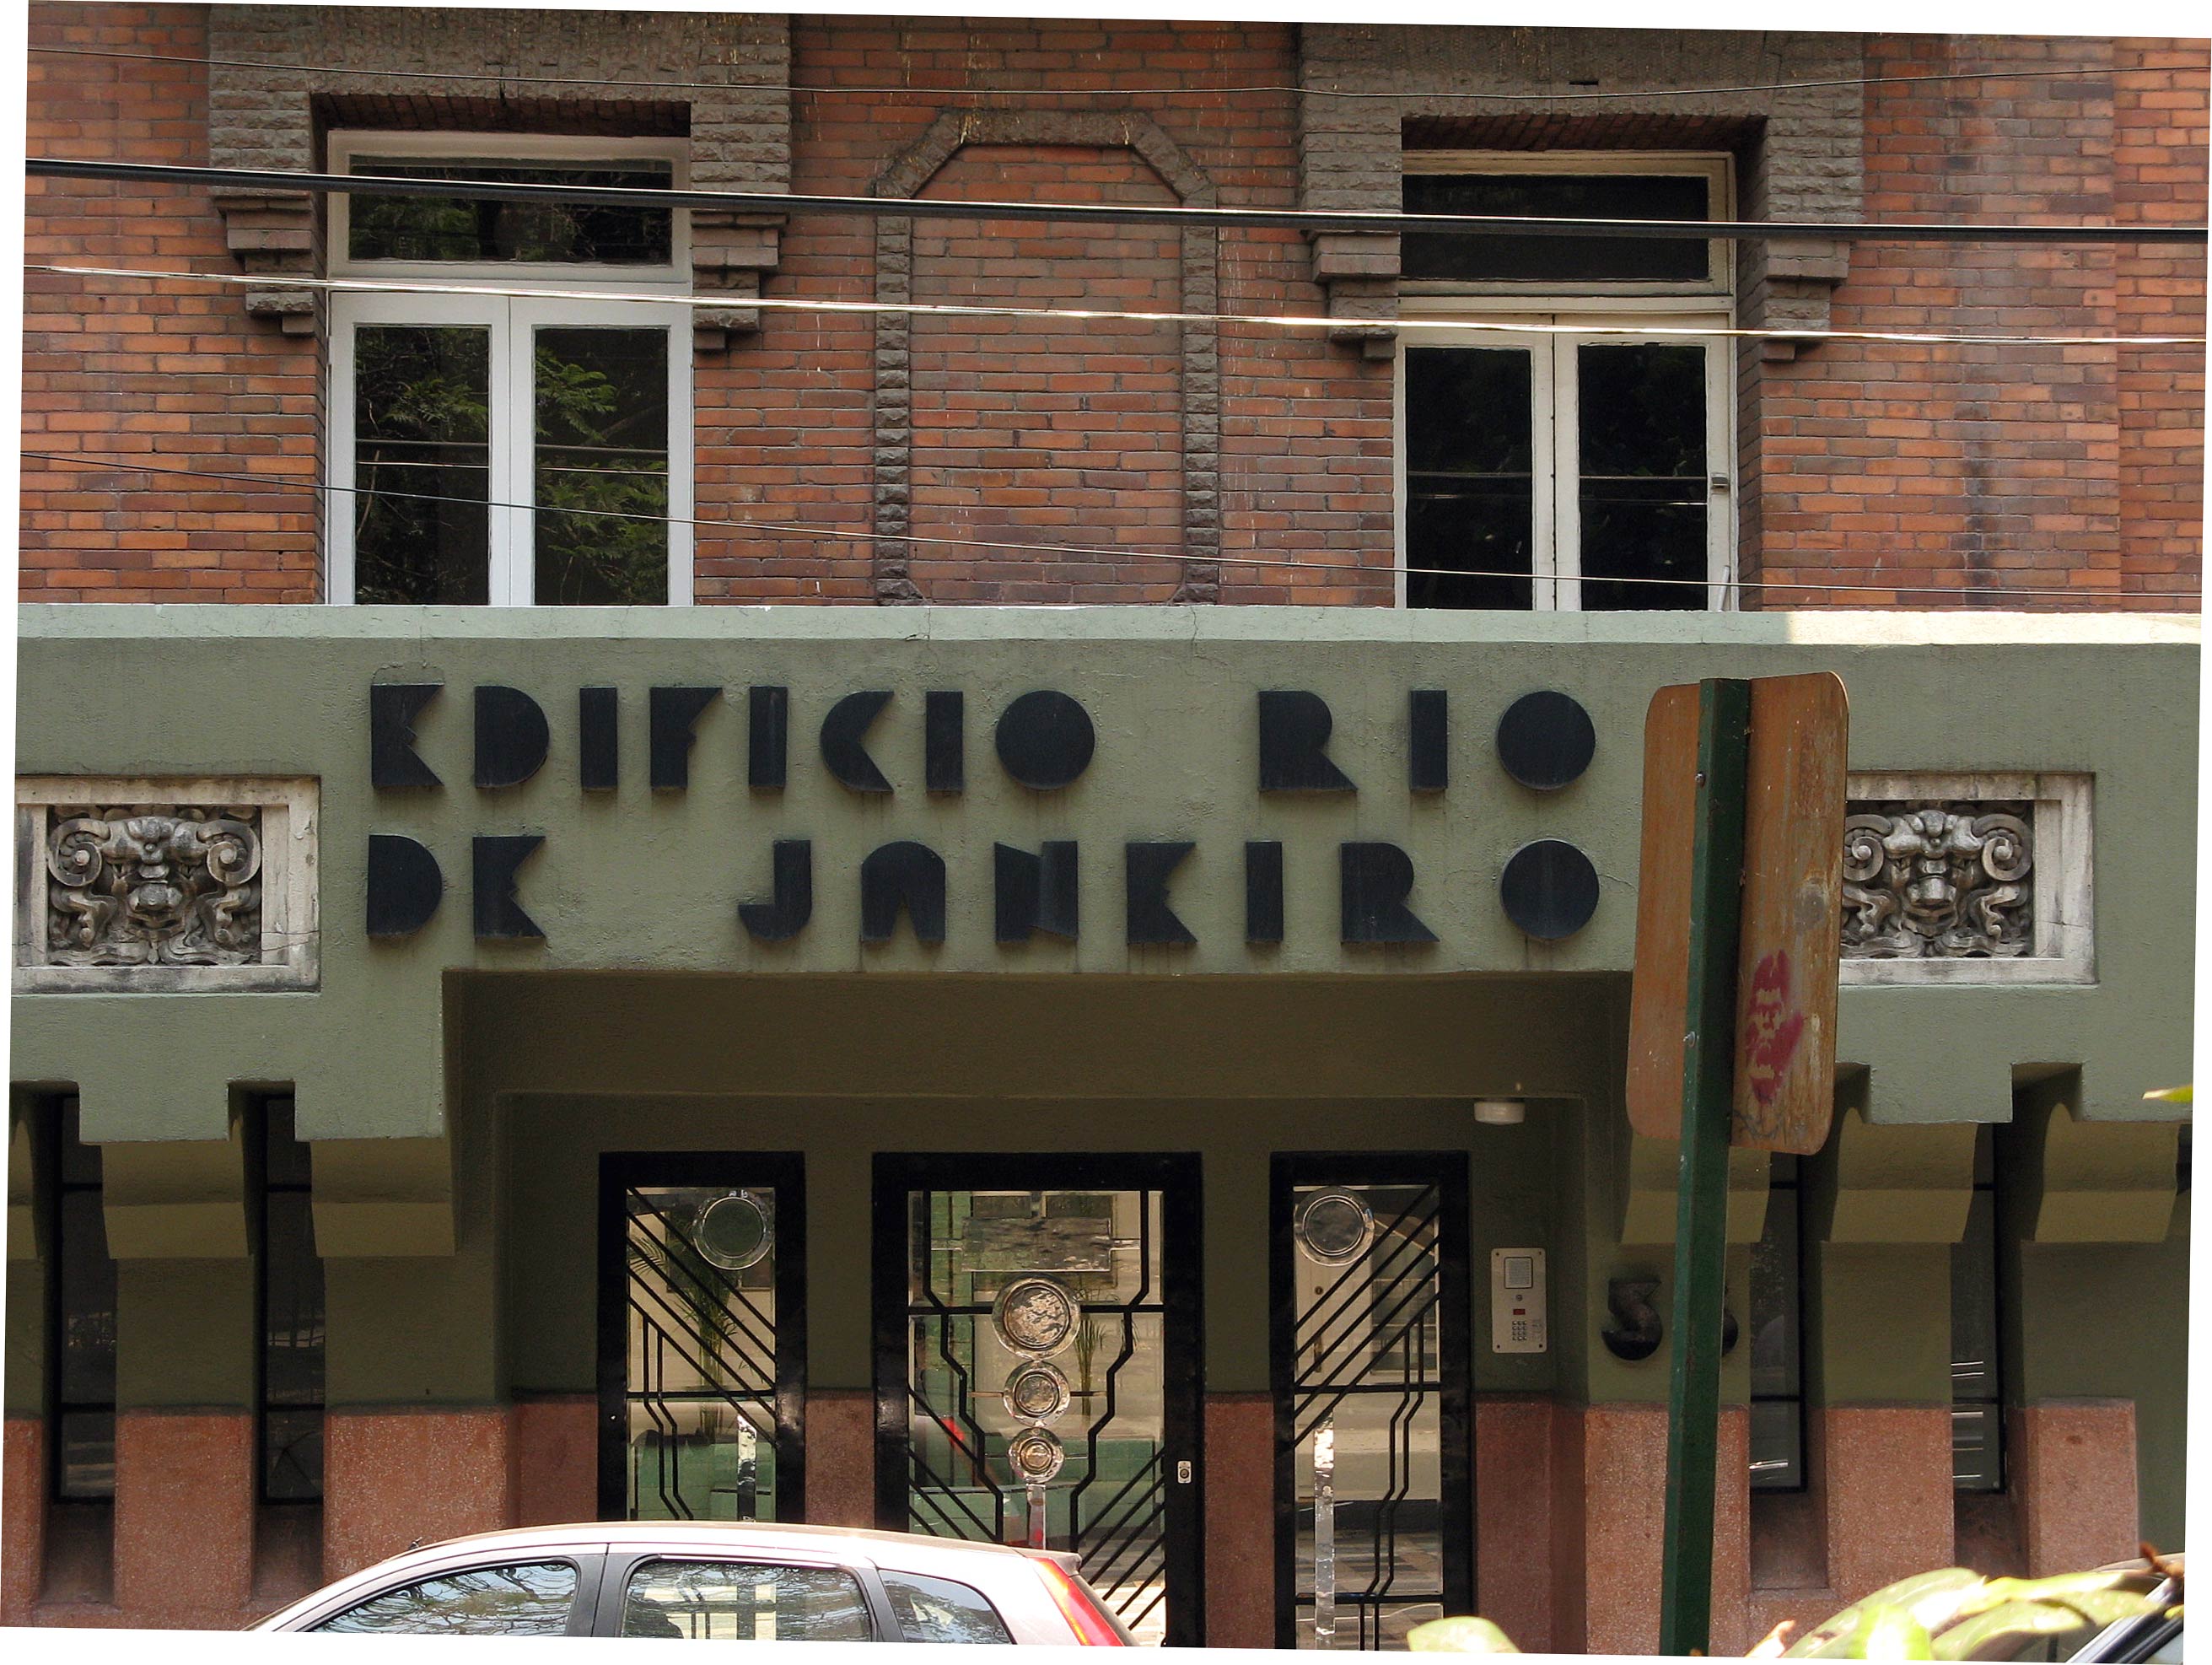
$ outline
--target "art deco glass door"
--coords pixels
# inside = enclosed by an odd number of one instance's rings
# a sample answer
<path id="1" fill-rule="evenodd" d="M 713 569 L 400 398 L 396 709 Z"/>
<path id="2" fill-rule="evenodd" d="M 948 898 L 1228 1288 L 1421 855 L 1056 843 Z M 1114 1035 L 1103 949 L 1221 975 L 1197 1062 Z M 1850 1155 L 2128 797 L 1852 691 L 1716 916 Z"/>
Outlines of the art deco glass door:
<path id="1" fill-rule="evenodd" d="M 1196 1231 L 1194 1163 L 1172 1158 L 992 1157 L 950 1158 L 879 1158 L 877 1255 L 879 1522 L 889 1528 L 1076 1552 L 1086 1578 L 1141 1641 L 1188 1644 L 1198 1641 Z"/>
<path id="2" fill-rule="evenodd" d="M 602 1158 L 599 1492 L 603 1519 L 798 1521 L 803 1519 L 804 1206 L 801 1159 L 795 1155 L 611 1154 Z"/>
<path id="3" fill-rule="evenodd" d="M 1276 1427 L 1277 1645 L 1328 1649 L 1402 1649 L 1411 1626 L 1449 1613 L 1474 1613 L 1467 1197 L 1464 1154 L 1279 1156 L 1273 1162 L 1273 1376 Z"/>

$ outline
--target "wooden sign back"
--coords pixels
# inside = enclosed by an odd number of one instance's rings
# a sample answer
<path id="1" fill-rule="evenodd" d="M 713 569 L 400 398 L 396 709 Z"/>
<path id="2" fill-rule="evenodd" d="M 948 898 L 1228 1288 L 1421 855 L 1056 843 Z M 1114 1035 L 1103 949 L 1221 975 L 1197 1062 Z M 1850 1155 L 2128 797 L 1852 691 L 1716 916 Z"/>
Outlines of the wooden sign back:
<path id="1" fill-rule="evenodd" d="M 1841 870 L 1849 708 L 1840 678 L 1826 672 L 1753 680 L 1747 774 L 1741 935 L 1739 948 L 1732 1145 L 1808 1155 L 1824 1143 L 1831 1120 L 1840 942 Z M 1696 787 L 1698 689 L 1692 684 L 1658 690 L 1647 714 L 1637 953 L 1629 1042 L 1627 1102 L 1632 1127 L 1648 1138 L 1680 1138 L 1690 934 L 1689 903 Z"/>

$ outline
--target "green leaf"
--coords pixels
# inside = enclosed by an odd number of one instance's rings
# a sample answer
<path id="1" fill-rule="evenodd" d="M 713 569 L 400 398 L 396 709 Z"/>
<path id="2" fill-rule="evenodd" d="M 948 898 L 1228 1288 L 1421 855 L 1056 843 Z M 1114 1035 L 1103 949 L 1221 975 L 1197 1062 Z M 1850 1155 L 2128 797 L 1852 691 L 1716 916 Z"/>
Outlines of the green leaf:
<path id="1" fill-rule="evenodd" d="M 1844 1609 L 1801 1637 L 1784 1651 L 1784 1657 L 1835 1658 L 1853 1656 L 1854 1638 L 1865 1609 L 1876 1606 L 1900 1608 L 1915 1621 L 1931 1634 L 1950 1622 L 1964 1603 L 1982 1590 L 1984 1580 L 1967 1568 L 1948 1568 L 1917 1575 L 1893 1583 Z"/>
<path id="2" fill-rule="evenodd" d="M 1413 1651 L 1455 1651 L 1487 1654 L 1516 1653 L 1521 1651 L 1494 1622 L 1475 1616 L 1454 1616 L 1429 1621 L 1416 1626 L 1407 1632 L 1407 1648 Z"/>
<path id="3" fill-rule="evenodd" d="M 1905 1607 L 1882 1603 L 1863 1603 L 1862 1615 L 1853 1636 L 1850 1657 L 1870 1660 L 1927 1660 L 1935 1657 L 1929 1632 Z"/>
<path id="4" fill-rule="evenodd" d="M 2024 1644 L 2040 1637 L 2052 1637 L 2081 1630 L 2087 1622 L 2083 1614 L 2061 1603 L 2010 1600 L 1961 1620 L 1935 1638 L 1935 1656 L 1947 1661 L 2014 1657 Z"/>

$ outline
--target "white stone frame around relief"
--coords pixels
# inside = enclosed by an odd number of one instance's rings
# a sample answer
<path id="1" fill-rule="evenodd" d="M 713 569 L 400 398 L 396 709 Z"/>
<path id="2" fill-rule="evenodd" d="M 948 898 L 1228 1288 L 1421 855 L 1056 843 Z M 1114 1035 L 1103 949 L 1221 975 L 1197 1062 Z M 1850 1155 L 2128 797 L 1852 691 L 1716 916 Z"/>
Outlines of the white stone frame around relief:
<path id="1" fill-rule="evenodd" d="M 1848 776 L 1847 798 L 1852 801 L 2028 801 L 2033 805 L 2034 937 L 2032 953 L 2010 958 L 1841 959 L 1841 987 L 2093 984 L 2096 981 L 2094 922 L 2093 775 L 2082 773 L 1853 773 Z"/>
<path id="2" fill-rule="evenodd" d="M 308 777 L 146 777 L 33 775 L 16 779 L 16 895 L 13 988 L 17 994 L 190 994 L 310 991 L 319 985 L 319 781 Z M 64 966 L 47 963 L 46 921 L 49 884 L 44 851 L 46 815 L 55 806 L 88 805 L 258 805 L 262 848 L 261 958 L 258 963 L 235 965 Z"/>

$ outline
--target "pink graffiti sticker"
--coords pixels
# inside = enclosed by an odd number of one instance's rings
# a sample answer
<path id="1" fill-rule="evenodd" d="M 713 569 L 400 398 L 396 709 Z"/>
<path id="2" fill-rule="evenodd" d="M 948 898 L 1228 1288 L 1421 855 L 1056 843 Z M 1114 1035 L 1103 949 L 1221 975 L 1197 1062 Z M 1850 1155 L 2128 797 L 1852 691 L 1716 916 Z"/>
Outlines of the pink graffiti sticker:
<path id="1" fill-rule="evenodd" d="M 1787 951 L 1778 948 L 1760 958 L 1754 969 L 1743 1022 L 1741 1072 L 1754 1097 L 1763 1109 L 1772 1106 L 1805 1027 L 1806 1015 L 1794 1006 L 1791 996 L 1791 965 Z"/>

